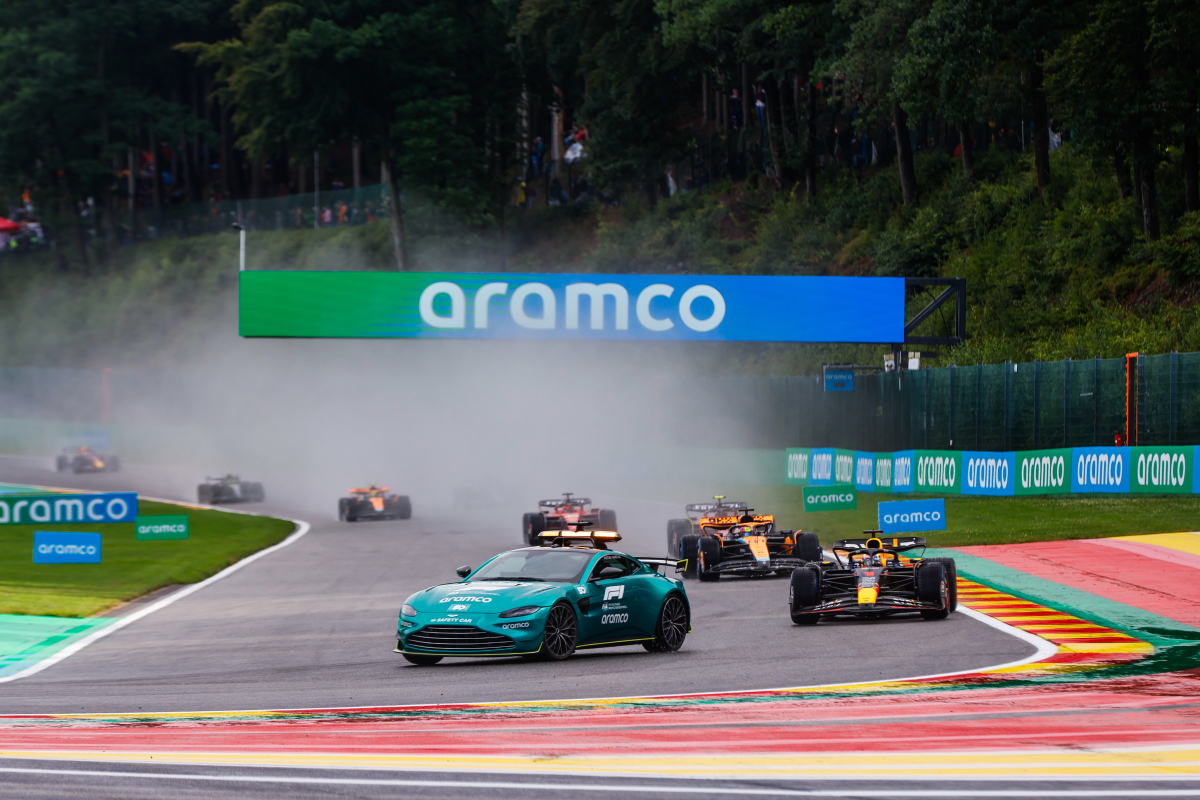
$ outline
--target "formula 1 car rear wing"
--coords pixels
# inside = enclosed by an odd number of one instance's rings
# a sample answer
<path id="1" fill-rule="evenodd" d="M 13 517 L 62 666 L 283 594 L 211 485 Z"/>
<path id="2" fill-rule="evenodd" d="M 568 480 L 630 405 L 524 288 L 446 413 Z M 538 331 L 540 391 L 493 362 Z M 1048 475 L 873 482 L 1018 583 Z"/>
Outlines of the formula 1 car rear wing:
<path id="1" fill-rule="evenodd" d="M 571 493 L 565 493 L 563 498 L 542 500 L 538 501 L 539 507 L 548 508 L 553 508 L 563 506 L 587 506 L 592 504 L 592 499 L 585 497 L 573 497 Z"/>
<path id="2" fill-rule="evenodd" d="M 878 534 L 868 538 L 846 539 L 835 542 L 831 549 L 851 550 L 868 549 L 883 549 L 898 552 L 927 547 L 926 539 L 919 537 L 906 537 L 884 536 L 880 531 L 866 531 L 865 533 Z"/>
<path id="3" fill-rule="evenodd" d="M 723 499 L 719 499 L 716 503 L 709 503 L 687 504 L 684 512 L 690 516 L 694 514 L 707 515 L 711 512 L 730 512 L 745 511 L 749 509 L 748 503 L 738 501 L 723 502 Z"/>

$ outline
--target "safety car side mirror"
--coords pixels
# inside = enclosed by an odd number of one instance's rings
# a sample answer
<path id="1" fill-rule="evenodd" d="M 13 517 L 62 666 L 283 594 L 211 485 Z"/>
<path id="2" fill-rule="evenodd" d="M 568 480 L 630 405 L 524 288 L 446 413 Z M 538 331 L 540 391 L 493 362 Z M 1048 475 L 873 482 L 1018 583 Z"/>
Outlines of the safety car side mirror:
<path id="1" fill-rule="evenodd" d="M 456 574 L 461 578 L 465 578 L 472 572 L 472 567 L 468 566 L 461 566 L 455 570 Z"/>
<path id="2" fill-rule="evenodd" d="M 621 567 L 604 567 L 598 574 L 591 579 L 592 581 L 614 579 L 622 576 L 626 573 Z"/>

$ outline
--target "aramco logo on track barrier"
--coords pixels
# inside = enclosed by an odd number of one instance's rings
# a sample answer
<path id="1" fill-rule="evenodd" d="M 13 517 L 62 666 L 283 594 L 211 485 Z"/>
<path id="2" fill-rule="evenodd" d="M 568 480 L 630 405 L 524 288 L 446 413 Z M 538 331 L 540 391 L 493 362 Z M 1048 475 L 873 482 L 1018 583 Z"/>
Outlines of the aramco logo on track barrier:
<path id="1" fill-rule="evenodd" d="M 136 493 L 81 494 L 48 494 L 28 496 L 11 495 L 0 497 L 0 524 L 57 523 L 81 522 L 98 523 L 133 522 L 136 518 L 138 506 Z"/>

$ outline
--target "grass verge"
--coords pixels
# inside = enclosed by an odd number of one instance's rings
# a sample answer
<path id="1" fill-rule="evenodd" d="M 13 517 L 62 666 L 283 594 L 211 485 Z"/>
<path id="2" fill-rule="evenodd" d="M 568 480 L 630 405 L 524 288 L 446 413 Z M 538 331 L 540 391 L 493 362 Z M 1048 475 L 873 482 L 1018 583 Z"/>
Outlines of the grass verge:
<path id="1" fill-rule="evenodd" d="M 185 508 L 169 504 L 139 500 L 139 514 L 148 515 L 186 513 L 190 518 L 190 538 L 185 540 L 136 541 L 133 523 L 97 525 L 75 524 L 0 525 L 0 613 L 72 617 L 91 616 L 165 586 L 198 582 L 234 563 L 285 538 L 295 529 L 292 522 L 273 518 Z M 102 564 L 32 564 L 34 530 L 101 532 L 102 536 Z"/>
<path id="2" fill-rule="evenodd" d="M 931 546 L 947 547 L 1109 537 L 1115 536 L 1200 530 L 1200 496 L 1180 495 L 1081 495 L 1022 497 L 986 497 L 951 495 L 906 495 L 859 493 L 857 511 L 804 512 L 802 487 L 747 487 L 727 492 L 730 498 L 748 501 L 760 513 L 774 513 L 781 527 L 815 531 L 825 545 L 842 538 L 860 537 L 863 530 L 877 528 L 877 502 L 944 497 L 948 530 L 922 534 Z"/>

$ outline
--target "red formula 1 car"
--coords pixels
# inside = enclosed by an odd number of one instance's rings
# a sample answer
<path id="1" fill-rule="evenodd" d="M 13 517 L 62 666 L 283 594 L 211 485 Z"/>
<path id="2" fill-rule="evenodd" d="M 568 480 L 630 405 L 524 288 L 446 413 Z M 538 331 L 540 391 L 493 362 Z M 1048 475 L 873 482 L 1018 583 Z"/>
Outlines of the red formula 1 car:
<path id="1" fill-rule="evenodd" d="M 932 620 L 944 619 L 957 608 L 956 564 L 951 558 L 923 558 L 927 540 L 917 537 L 884 536 L 880 531 L 866 531 L 867 538 L 842 540 L 833 544 L 834 561 L 814 561 L 793 570 L 789 592 L 791 621 L 803 625 L 815 624 L 823 617 L 845 615 L 863 618 L 878 618 L 908 613 Z M 921 553 L 915 558 L 908 554 L 919 549 Z"/>
<path id="2" fill-rule="evenodd" d="M 541 500 L 538 504 L 540 510 L 524 514 L 522 525 L 523 539 L 527 545 L 537 545 L 546 543 L 540 536 L 543 531 L 565 530 L 580 523 L 591 526 L 592 530 L 617 532 L 617 521 L 615 511 L 608 509 L 599 509 L 591 506 L 592 501 L 588 498 L 574 497 L 572 493 L 564 493 L 564 497 L 560 499 Z"/>

